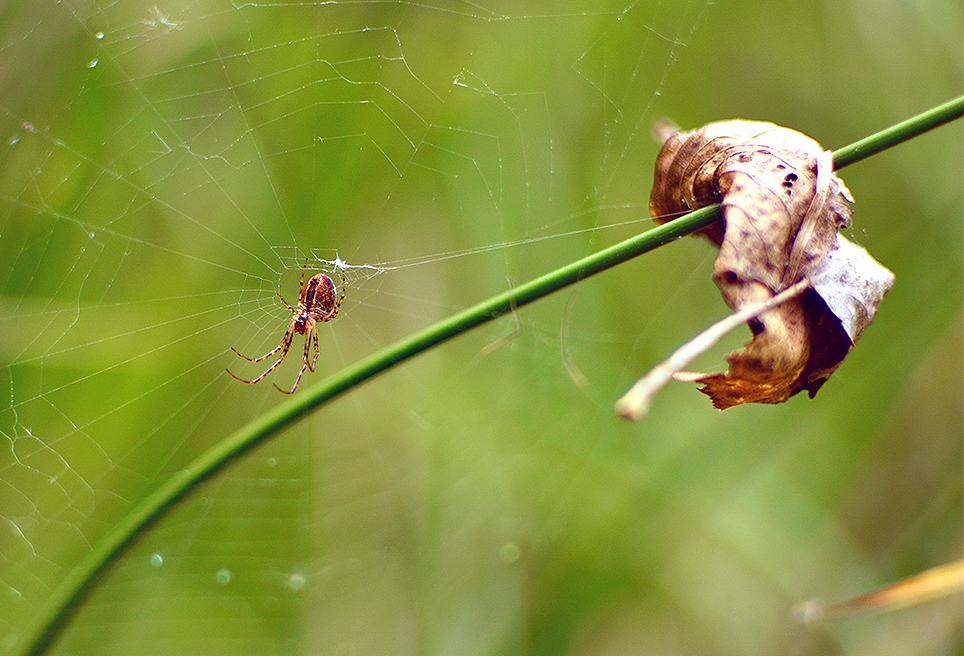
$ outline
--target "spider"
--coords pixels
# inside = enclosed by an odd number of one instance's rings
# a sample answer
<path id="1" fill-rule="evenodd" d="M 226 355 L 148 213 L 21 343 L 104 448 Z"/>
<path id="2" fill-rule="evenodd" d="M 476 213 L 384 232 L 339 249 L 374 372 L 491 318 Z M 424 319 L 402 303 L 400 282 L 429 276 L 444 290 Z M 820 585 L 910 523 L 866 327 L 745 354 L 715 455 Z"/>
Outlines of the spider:
<path id="1" fill-rule="evenodd" d="M 304 279 L 308 262 L 307 257 L 300 281 L 300 294 L 297 309 L 291 307 L 279 292 L 278 296 L 293 315 L 283 338 L 275 349 L 257 358 L 248 358 L 232 348 L 237 355 L 251 362 L 260 362 L 281 351 L 280 357 L 265 371 L 253 380 L 244 380 L 226 370 L 233 378 L 248 384 L 257 384 L 284 360 L 289 350 L 295 333 L 305 335 L 306 340 L 302 367 L 290 391 L 286 391 L 275 385 L 278 390 L 286 394 L 294 393 L 306 368 L 314 372 L 319 355 L 319 342 L 316 324 L 330 321 L 335 318 L 344 299 L 347 285 L 343 271 L 341 275 L 343 283 L 342 295 L 335 302 L 336 288 L 330 277 L 323 273 L 314 274 L 305 285 Z M 314 339 L 314 359 L 309 363 L 310 344 Z"/>

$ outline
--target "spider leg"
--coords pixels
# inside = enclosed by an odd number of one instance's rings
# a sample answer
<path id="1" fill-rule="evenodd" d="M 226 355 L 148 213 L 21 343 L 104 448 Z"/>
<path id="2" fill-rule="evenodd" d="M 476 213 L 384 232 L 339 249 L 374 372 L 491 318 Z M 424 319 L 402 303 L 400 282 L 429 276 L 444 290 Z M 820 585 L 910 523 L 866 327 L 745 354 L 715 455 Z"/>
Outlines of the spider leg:
<path id="1" fill-rule="evenodd" d="M 342 269 L 341 275 L 343 283 L 342 291 L 340 297 L 335 306 L 334 310 L 330 316 L 325 321 L 329 321 L 337 316 L 340 307 L 346 296 L 346 291 L 347 283 L 345 275 Z"/>
<path id="2" fill-rule="evenodd" d="M 320 353 L 319 346 L 319 341 L 317 327 L 313 330 L 314 342 L 314 358 L 309 368 L 313 373 L 315 370 L 315 366 L 317 362 Z M 307 353 L 306 355 L 306 362 L 307 360 Z"/>
<path id="3" fill-rule="evenodd" d="M 313 325 L 310 330 L 306 331 L 305 338 L 305 347 L 303 359 L 303 364 L 309 367 L 313 373 L 314 370 L 314 365 L 309 363 L 309 358 L 311 342 L 312 333 L 316 333 L 316 330 Z"/>
<path id="4" fill-rule="evenodd" d="M 278 347 L 260 357 L 253 359 L 243 355 L 232 347 L 232 350 L 239 356 L 251 362 L 261 362 L 280 350 L 285 349 L 280 358 L 283 360 L 287 353 L 291 343 L 295 330 L 295 319 L 292 319 Z"/>
<path id="5" fill-rule="evenodd" d="M 281 299 L 284 304 L 292 313 L 296 312 L 294 308 L 291 307 L 280 293 L 277 293 L 278 297 Z"/>
<path id="6" fill-rule="evenodd" d="M 279 366 L 286 356 L 291 344 L 293 336 L 293 330 L 289 329 L 278 348 L 262 357 L 255 360 L 247 358 L 239 353 L 235 350 L 236 353 L 243 358 L 253 362 L 257 362 L 263 360 L 279 350 L 283 350 L 278 359 L 264 372 L 253 380 L 245 380 L 235 375 L 226 369 L 227 373 L 239 381 L 249 384 L 256 384 L 266 376 L 278 366 Z"/>
<path id="7" fill-rule="evenodd" d="M 318 344 L 317 329 L 313 327 L 306 335 L 305 350 L 303 360 L 303 365 L 290 391 L 285 391 L 275 384 L 276 388 L 283 393 L 288 394 L 293 394 L 297 387 L 305 370 L 308 368 L 313 372 L 315 363 L 318 357 Z M 309 364 L 308 358 L 310 351 L 310 347 L 312 339 L 312 334 L 314 335 L 316 351 L 314 361 Z"/>
<path id="8" fill-rule="evenodd" d="M 304 279 L 307 267 L 308 262 L 308 258 L 306 258 L 301 278 L 299 285 L 299 289 L 303 289 L 304 283 Z M 280 293 L 276 293 L 288 309 L 292 312 L 296 312 L 294 308 L 291 307 Z"/>
<path id="9" fill-rule="evenodd" d="M 272 355 L 276 353 L 284 347 L 284 338 L 279 346 L 264 355 L 254 359 L 245 356 L 232 347 L 231 350 L 237 354 L 240 357 L 251 362 L 260 362 L 266 359 Z"/>
<path id="10" fill-rule="evenodd" d="M 291 390 L 289 391 L 285 391 L 275 384 L 274 385 L 279 391 L 285 394 L 293 394 L 295 391 L 300 381 L 303 374 L 308 367 L 307 361 L 305 361 L 297 377 Z"/>

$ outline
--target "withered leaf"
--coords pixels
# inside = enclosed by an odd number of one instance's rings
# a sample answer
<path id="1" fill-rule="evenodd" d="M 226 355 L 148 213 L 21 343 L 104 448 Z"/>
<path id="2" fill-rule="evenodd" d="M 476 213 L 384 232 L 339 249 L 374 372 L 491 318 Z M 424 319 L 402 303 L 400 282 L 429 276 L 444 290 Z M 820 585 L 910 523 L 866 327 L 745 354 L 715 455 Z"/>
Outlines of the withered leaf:
<path id="1" fill-rule="evenodd" d="M 721 202 L 724 221 L 701 231 L 721 249 L 714 267 L 714 279 L 728 305 L 737 311 L 756 306 L 802 280 L 809 281 L 810 289 L 747 321 L 754 338 L 746 347 L 728 356 L 729 372 L 695 378 L 719 410 L 743 403 L 780 403 L 804 389 L 812 396 L 840 364 L 865 328 L 869 325 L 884 295 L 893 283 L 893 275 L 860 248 L 838 235 L 838 228 L 849 225 L 852 198 L 848 189 L 832 170 L 832 155 L 815 141 L 798 132 L 769 123 L 750 121 L 729 121 L 710 124 L 691 132 L 671 135 L 657 158 L 650 208 L 655 221 L 662 223 L 691 210 Z"/>
<path id="2" fill-rule="evenodd" d="M 838 235 L 836 246 L 809 277 L 810 283 L 842 325 L 852 343 L 856 342 L 871 322 L 884 296 L 894 283 L 894 275 L 870 256 L 866 250 Z"/>

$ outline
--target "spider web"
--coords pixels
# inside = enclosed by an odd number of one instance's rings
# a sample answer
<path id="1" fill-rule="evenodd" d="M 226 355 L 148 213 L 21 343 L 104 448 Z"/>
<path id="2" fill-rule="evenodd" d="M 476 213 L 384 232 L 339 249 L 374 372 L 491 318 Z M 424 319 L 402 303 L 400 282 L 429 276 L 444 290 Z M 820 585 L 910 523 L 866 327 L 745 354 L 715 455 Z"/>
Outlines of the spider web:
<path id="1" fill-rule="evenodd" d="M 230 349 L 254 358 L 277 346 L 294 305 L 302 267 L 347 277 L 347 297 L 336 320 L 320 327 L 319 372 L 306 372 L 302 388 L 444 316 L 645 228 L 653 152 L 650 124 L 665 113 L 684 125 L 725 117 L 688 107 L 708 92 L 691 85 L 727 40 L 709 36 L 717 8 L 702 0 L 680 2 L 201 2 L 36 2 L 3 9 L 0 38 L 0 157 L 0 349 L 0 445 L 0 645 L 15 651 L 71 568 L 139 501 L 221 439 L 277 404 L 300 367 L 303 344 L 297 337 L 285 362 L 255 387 L 232 381 L 223 370 L 251 379 L 273 362 L 244 363 Z M 725 628 L 742 620 L 704 603 L 707 570 L 740 595 L 766 589 L 768 609 L 824 591 L 806 589 L 815 569 L 831 595 L 877 583 L 874 550 L 925 549 L 926 539 L 896 546 L 834 517 L 821 498 L 848 491 L 837 468 L 823 480 L 797 480 L 797 466 L 820 472 L 855 439 L 867 443 L 898 419 L 862 395 L 867 379 L 883 379 L 882 399 L 904 398 L 903 365 L 869 358 L 843 386 L 838 403 L 877 406 L 851 433 L 798 434 L 799 415 L 750 412 L 721 420 L 690 390 L 679 390 L 645 430 L 611 423 L 611 402 L 641 369 L 720 314 L 722 306 L 707 283 L 713 254 L 695 240 L 654 255 L 630 274 L 544 303 L 422 359 L 336 403 L 240 460 L 177 507 L 126 551 L 77 611 L 58 646 L 64 653 L 292 653 L 447 653 L 591 651 L 595 641 L 645 632 L 682 608 L 695 619 L 651 639 L 684 652 L 752 653 L 747 645 L 780 632 L 755 620 L 745 632 Z M 914 288 L 932 323 L 911 349 L 917 371 L 932 365 L 933 350 L 960 348 L 951 335 L 961 306 L 959 263 Z M 939 496 L 960 478 L 934 467 L 937 488 L 901 516 L 925 532 L 961 502 Z M 821 537 L 786 548 L 809 568 L 767 557 L 788 536 L 764 528 L 789 507 Z M 666 545 L 634 523 L 639 513 L 671 524 L 682 510 L 702 531 L 675 526 Z M 830 148 L 883 125 L 824 119 Z M 959 207 L 952 182 L 936 182 L 922 212 L 927 217 Z M 951 263 L 961 229 L 934 224 L 932 249 Z M 753 468 L 775 430 L 789 436 L 784 462 Z M 953 534 L 935 543 L 935 560 L 960 546 Z M 960 450 L 959 416 L 941 457 Z M 725 443 L 758 434 L 734 459 Z M 718 421 L 720 439 L 705 443 L 707 420 Z M 724 491 L 711 513 L 696 498 Z M 644 562 L 615 566 L 641 548 Z M 954 81 L 928 91 L 938 103 Z M 948 181 L 961 166 L 950 149 Z M 892 242 L 871 229 L 864 241 Z M 950 287 L 950 301 L 928 289 Z M 849 587 L 832 587 L 846 570 Z M 914 110 L 896 105 L 897 120 Z"/>

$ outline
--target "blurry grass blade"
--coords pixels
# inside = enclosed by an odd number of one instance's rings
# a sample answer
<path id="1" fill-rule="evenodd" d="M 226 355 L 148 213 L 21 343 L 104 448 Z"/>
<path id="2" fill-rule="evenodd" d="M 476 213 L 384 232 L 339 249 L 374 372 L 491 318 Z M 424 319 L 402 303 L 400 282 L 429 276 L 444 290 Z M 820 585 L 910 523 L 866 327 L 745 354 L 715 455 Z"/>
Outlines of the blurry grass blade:
<path id="1" fill-rule="evenodd" d="M 933 568 L 866 594 L 845 601 L 826 603 L 820 600 L 812 600 L 796 606 L 792 612 L 796 620 L 803 623 L 811 623 L 823 621 L 834 621 L 861 615 L 889 611 L 912 606 L 945 596 L 964 592 L 964 560 Z"/>

